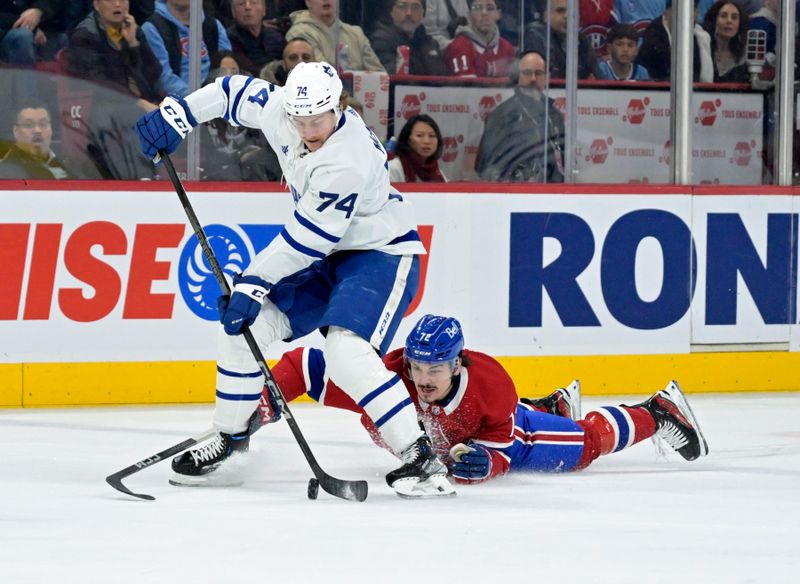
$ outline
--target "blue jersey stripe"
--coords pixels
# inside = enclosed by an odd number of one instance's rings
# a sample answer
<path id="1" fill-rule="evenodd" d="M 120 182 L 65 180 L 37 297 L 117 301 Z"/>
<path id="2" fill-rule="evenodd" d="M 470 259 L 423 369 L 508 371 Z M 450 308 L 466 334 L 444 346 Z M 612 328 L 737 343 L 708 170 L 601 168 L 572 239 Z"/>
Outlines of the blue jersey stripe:
<path id="1" fill-rule="evenodd" d="M 235 98 L 231 112 L 231 120 L 239 126 L 239 122 L 237 114 L 238 107 L 242 97 L 247 89 L 248 86 L 253 82 L 254 78 L 250 76 L 247 80 L 242 88 L 238 93 Z"/>
<path id="2" fill-rule="evenodd" d="M 406 233 L 402 235 L 397 237 L 389 242 L 387 245 L 391 245 L 405 242 L 410 241 L 420 241 L 419 235 L 416 230 L 411 230 Z"/>
<path id="3" fill-rule="evenodd" d="M 222 87 L 225 93 L 226 99 L 230 104 L 230 76 L 224 76 L 222 83 Z M 225 121 L 229 121 L 229 116 L 228 109 L 227 107 L 224 116 L 223 116 Z"/>
<path id="4" fill-rule="evenodd" d="M 615 452 L 622 450 L 628 445 L 630 434 L 630 428 L 627 420 L 618 407 L 605 406 L 602 408 L 611 413 L 617 424 L 619 431 L 618 444 L 614 451 Z"/>
<path id="5" fill-rule="evenodd" d="M 219 390 L 216 391 L 216 396 L 221 399 L 232 401 L 256 401 L 260 399 L 262 394 L 261 393 L 255 394 L 231 394 L 222 392 Z"/>
<path id="6" fill-rule="evenodd" d="M 307 391 L 308 395 L 317 402 L 319 402 L 324 386 L 325 362 L 323 352 L 317 348 L 308 349 L 308 374 L 311 387 Z"/>
<path id="7" fill-rule="evenodd" d="M 337 243 L 342 239 L 330 234 L 323 230 L 318 226 L 302 216 L 295 210 L 294 215 L 300 224 L 317 235 L 333 243 Z"/>
<path id="8" fill-rule="evenodd" d="M 326 257 L 326 254 L 305 246 L 301 244 L 292 238 L 284 228 L 280 233 L 283 238 L 291 247 L 300 252 L 306 255 L 322 259 Z"/>
<path id="9" fill-rule="evenodd" d="M 410 396 L 402 401 L 390 410 L 383 416 L 376 421 L 375 422 L 376 427 L 379 428 L 388 421 L 395 415 L 404 408 L 411 405 L 412 401 Z"/>
<path id="10" fill-rule="evenodd" d="M 217 371 L 222 374 L 226 376 L 240 378 L 255 378 L 259 377 L 263 375 L 260 370 L 256 372 L 248 373 L 241 373 L 229 371 L 218 366 L 217 367 Z"/>
<path id="11" fill-rule="evenodd" d="M 399 379 L 399 377 L 395 375 L 389 380 L 368 394 L 358 402 L 358 405 L 363 408 L 372 401 L 385 391 L 396 384 Z"/>

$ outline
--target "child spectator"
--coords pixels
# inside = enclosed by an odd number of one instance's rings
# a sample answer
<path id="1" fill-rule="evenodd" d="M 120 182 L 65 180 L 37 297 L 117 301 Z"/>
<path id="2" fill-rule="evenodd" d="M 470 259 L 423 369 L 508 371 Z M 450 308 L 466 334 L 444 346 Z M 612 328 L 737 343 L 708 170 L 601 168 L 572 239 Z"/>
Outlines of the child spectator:
<path id="1" fill-rule="evenodd" d="M 443 151 L 443 141 L 440 129 L 434 119 L 425 114 L 419 114 L 409 119 L 400 132 L 395 151 L 396 155 L 389 163 L 390 182 L 446 182 L 446 178 L 439 168 L 438 163 Z"/>
<path id="2" fill-rule="evenodd" d="M 630 24 L 617 24 L 611 27 L 607 37 L 608 61 L 600 61 L 598 68 L 598 78 L 617 81 L 645 81 L 650 80 L 647 70 L 642 66 L 635 63 L 638 52 L 638 35 L 634 26 Z"/>
<path id="3" fill-rule="evenodd" d="M 507 77 L 515 57 L 515 51 L 511 43 L 501 37 L 498 28 L 501 12 L 494 0 L 467 0 L 469 11 L 469 25 L 460 27 L 454 40 L 450 43 L 445 52 L 445 63 L 450 73 L 457 76 L 498 77 Z"/>

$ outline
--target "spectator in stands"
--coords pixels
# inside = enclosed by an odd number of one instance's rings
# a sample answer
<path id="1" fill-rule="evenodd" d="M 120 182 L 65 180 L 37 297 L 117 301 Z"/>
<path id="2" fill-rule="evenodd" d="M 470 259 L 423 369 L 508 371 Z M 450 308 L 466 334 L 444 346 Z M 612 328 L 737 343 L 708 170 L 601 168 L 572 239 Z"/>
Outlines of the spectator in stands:
<path id="1" fill-rule="evenodd" d="M 260 130 L 239 126 L 234 127 L 220 117 L 202 125 L 200 156 L 201 160 L 200 176 L 202 180 L 241 181 L 279 181 L 282 174 L 277 157 Z M 216 78 L 222 76 L 236 75 L 240 73 L 239 66 L 232 52 L 218 53 L 212 64 L 212 69 L 206 84 L 213 83 Z"/>
<path id="2" fill-rule="evenodd" d="M 634 26 L 630 24 L 615 24 L 610 30 L 607 37 L 608 60 L 600 60 L 598 67 L 598 78 L 617 81 L 645 81 L 650 80 L 647 70 L 641 65 L 635 63 L 638 52 L 638 35 Z"/>
<path id="3" fill-rule="evenodd" d="M 516 49 L 520 46 L 525 26 L 534 20 L 534 3 L 530 0 L 496 0 L 498 6 L 502 12 L 501 18 L 498 24 L 501 36 L 510 42 Z"/>
<path id="4" fill-rule="evenodd" d="M 664 11 L 661 17 L 653 20 L 642 34 L 637 62 L 646 68 L 651 79 L 655 81 L 670 81 L 671 71 L 671 44 L 672 40 L 671 27 L 672 12 L 671 8 L 672 0 L 667 0 Z M 699 24 L 695 24 L 693 32 L 694 55 L 693 66 L 693 82 L 713 83 L 714 69 L 711 54 L 711 43 L 709 35 Z M 696 8 L 698 0 L 694 0 Z"/>
<path id="5" fill-rule="evenodd" d="M 419 114 L 410 118 L 403 127 L 398 138 L 394 157 L 389 163 L 389 176 L 391 182 L 446 182 L 446 178 L 437 164 L 443 153 L 443 141 L 441 132 L 435 120 L 426 114 Z"/>
<path id="6" fill-rule="evenodd" d="M 16 67 L 25 68 L 34 68 L 37 58 L 44 60 L 55 60 L 56 53 L 66 45 L 65 23 L 61 17 L 65 7 L 56 0 L 5 0 L 0 5 L 0 59 Z"/>
<path id="7" fill-rule="evenodd" d="M 13 132 L 14 142 L 0 161 L 0 179 L 59 179 L 72 178 L 62 162 L 55 155 L 51 149 L 51 144 L 53 133 L 49 111 L 43 103 L 30 101 L 17 111 Z"/>
<path id="8" fill-rule="evenodd" d="M 166 94 L 173 94 L 183 97 L 189 92 L 189 47 L 188 42 L 189 34 L 190 0 L 157 0 L 156 10 L 142 27 L 151 48 L 162 67 L 160 82 L 160 90 Z M 207 79 L 210 69 L 212 56 L 218 51 L 230 51 L 232 47 L 222 23 L 215 19 L 207 16 L 202 22 L 201 83 Z"/>
<path id="9" fill-rule="evenodd" d="M 236 58 L 241 68 L 253 76 L 257 76 L 263 67 L 272 60 L 280 60 L 285 42 L 282 33 L 264 23 L 266 11 L 265 0 L 231 0 L 233 16 L 235 22 L 227 31 Z"/>
<path id="10" fill-rule="evenodd" d="M 746 40 L 748 27 L 747 16 L 741 4 L 735 1 L 727 0 L 718 0 L 707 11 L 704 18 L 703 27 L 711 37 L 711 51 L 714 68 L 714 83 L 749 83 L 750 77 L 745 60 L 746 54 Z"/>
<path id="11" fill-rule="evenodd" d="M 649 23 L 658 18 L 664 11 L 666 4 L 665 0 L 615 0 L 615 11 L 619 23 L 635 25 L 637 31 L 641 31 L 649 25 Z"/>
<path id="12" fill-rule="evenodd" d="M 106 84 L 145 101 L 141 106 L 148 112 L 155 107 L 162 97 L 159 88 L 161 66 L 149 46 L 143 32 L 129 13 L 129 0 L 94 0 L 94 10 L 75 27 L 71 34 L 68 60 L 70 73 L 78 77 Z"/>
<path id="13" fill-rule="evenodd" d="M 612 26 L 618 22 L 617 18 L 616 7 L 618 0 L 579 0 L 579 30 L 587 37 L 595 52 L 596 57 L 600 60 L 607 56 L 607 36 Z M 663 9 L 663 0 L 657 0 L 662 5 L 656 14 L 660 14 Z"/>
<path id="14" fill-rule="evenodd" d="M 516 54 L 515 50 L 511 44 L 500 36 L 498 24 L 502 14 L 494 0 L 467 0 L 469 8 L 469 25 L 460 27 L 454 39 L 448 46 L 445 52 L 445 63 L 450 73 L 457 76 L 498 77 L 507 77 Z"/>
<path id="15" fill-rule="evenodd" d="M 709 9 L 714 4 L 716 0 L 700 0 L 697 4 L 697 13 L 696 18 L 698 23 L 702 24 Z M 745 14 L 749 15 L 758 11 L 761 6 L 761 0 L 741 0 L 740 4 L 742 7 Z"/>
<path id="16" fill-rule="evenodd" d="M 315 61 L 315 56 L 313 48 L 306 40 L 298 37 L 287 42 L 283 50 L 282 59 L 273 61 L 264 66 L 260 72 L 259 77 L 277 85 L 283 86 L 290 71 L 300 62 L 311 62 Z"/>
<path id="17" fill-rule="evenodd" d="M 483 135 L 480 142 L 476 162 L 476 170 L 482 179 L 489 181 L 550 183 L 563 182 L 564 118 L 544 92 L 547 82 L 547 69 L 544 57 L 536 51 L 527 51 L 521 56 L 512 73 L 512 77 L 517 83 L 513 96 L 499 105 L 487 118 Z"/>
<path id="18" fill-rule="evenodd" d="M 403 46 L 408 47 L 409 55 L 409 64 L 408 73 L 416 75 L 443 75 L 447 73 L 439 46 L 428 34 L 422 24 L 426 9 L 425 0 L 390 0 L 388 5 L 390 20 L 379 24 L 372 35 L 372 44 L 385 70 L 391 74 L 398 73 L 399 54 L 398 47 Z"/>
<path id="19" fill-rule="evenodd" d="M 337 15 L 337 0 L 305 0 L 308 9 L 291 13 L 292 26 L 286 34 L 287 41 L 300 37 L 306 40 L 311 44 L 318 59 L 334 65 L 341 71 L 377 71 L 384 72 L 384 68 L 372 48 L 361 27 L 341 22 Z"/>
<path id="20" fill-rule="evenodd" d="M 528 26 L 525 33 L 524 42 L 525 50 L 532 50 L 544 56 L 547 52 L 549 39 L 549 74 L 551 78 L 560 79 L 566 79 L 566 46 L 567 24 L 567 0 L 551 0 L 550 4 L 551 8 L 542 22 L 535 22 Z M 578 79 L 587 79 L 597 76 L 597 59 L 590 41 L 586 36 L 578 32 Z"/>
<path id="21" fill-rule="evenodd" d="M 468 11 L 467 0 L 427 0 L 427 7 L 424 20 L 424 26 L 427 32 L 439 45 L 440 49 L 444 51 L 452 40 L 458 27 L 466 25 Z"/>

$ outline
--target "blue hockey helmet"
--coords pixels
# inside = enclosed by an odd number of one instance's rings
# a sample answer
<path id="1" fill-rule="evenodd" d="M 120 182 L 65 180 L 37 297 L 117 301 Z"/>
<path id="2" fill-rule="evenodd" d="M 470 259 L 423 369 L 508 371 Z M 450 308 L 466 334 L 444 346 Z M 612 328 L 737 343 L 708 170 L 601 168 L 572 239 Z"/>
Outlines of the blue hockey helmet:
<path id="1" fill-rule="evenodd" d="M 464 345 L 464 339 L 460 323 L 455 318 L 439 316 L 429 314 L 422 317 L 408 336 L 405 345 L 405 358 L 426 363 L 450 362 L 461 355 Z"/>

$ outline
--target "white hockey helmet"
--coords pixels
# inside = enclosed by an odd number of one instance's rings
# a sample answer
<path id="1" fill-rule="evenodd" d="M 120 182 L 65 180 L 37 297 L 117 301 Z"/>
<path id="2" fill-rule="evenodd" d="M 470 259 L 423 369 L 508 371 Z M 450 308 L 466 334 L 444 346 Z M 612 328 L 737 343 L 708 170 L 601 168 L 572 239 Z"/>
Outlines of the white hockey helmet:
<path id="1" fill-rule="evenodd" d="M 284 109 L 291 116 L 313 116 L 333 110 L 337 118 L 341 115 L 340 100 L 343 89 L 342 83 L 334 67 L 325 62 L 301 62 L 296 65 L 289 74 L 284 87 Z"/>

